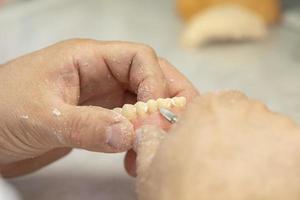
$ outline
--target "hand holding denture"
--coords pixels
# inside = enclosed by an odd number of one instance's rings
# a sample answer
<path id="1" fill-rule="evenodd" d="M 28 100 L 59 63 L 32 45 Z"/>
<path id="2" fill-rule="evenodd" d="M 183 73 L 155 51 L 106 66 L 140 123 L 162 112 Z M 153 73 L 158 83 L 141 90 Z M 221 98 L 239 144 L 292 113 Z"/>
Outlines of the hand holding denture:
<path id="1" fill-rule="evenodd" d="M 73 148 L 80 148 L 92 151 L 105 152 L 119 152 L 131 149 L 135 135 L 134 125 L 126 110 L 121 113 L 115 112 L 112 108 L 121 107 L 125 104 L 133 104 L 138 101 L 151 104 L 159 98 L 185 97 L 188 101 L 198 93 L 189 81 L 170 64 L 166 61 L 158 57 L 153 49 L 145 45 L 125 42 L 103 42 L 91 40 L 68 40 L 49 47 L 21 57 L 5 64 L 0 66 L 0 77 L 1 81 L 0 90 L 0 114 L 0 165 L 1 173 L 5 176 L 13 176 L 32 171 L 53 161 L 65 155 Z M 143 103 L 138 103 L 135 108 L 138 112 L 137 117 L 142 114 Z M 150 106 L 147 111 L 155 108 Z"/>

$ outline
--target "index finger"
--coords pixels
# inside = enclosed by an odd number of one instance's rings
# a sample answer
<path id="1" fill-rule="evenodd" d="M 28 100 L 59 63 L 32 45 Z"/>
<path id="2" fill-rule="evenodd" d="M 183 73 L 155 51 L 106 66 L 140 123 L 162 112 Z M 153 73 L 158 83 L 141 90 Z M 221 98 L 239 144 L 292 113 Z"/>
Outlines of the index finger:
<path id="1" fill-rule="evenodd" d="M 169 91 L 169 95 L 172 97 L 177 96 L 182 96 L 186 97 L 188 101 L 192 100 L 195 97 L 199 95 L 198 91 L 190 81 L 181 73 L 171 64 L 166 60 L 160 57 L 159 62 L 162 70 L 165 76 L 168 86 Z"/>
<path id="2" fill-rule="evenodd" d="M 155 99 L 168 96 L 168 90 L 166 81 L 157 56 L 154 50 L 149 46 L 142 44 L 133 43 L 129 42 L 111 41 L 106 42 L 93 40 L 79 39 L 81 40 L 70 40 L 58 45 L 62 48 L 54 48 L 56 55 L 57 53 L 57 49 L 62 49 L 60 54 L 71 55 L 71 62 L 70 66 L 75 66 L 78 72 L 78 79 L 80 82 L 80 102 L 85 102 L 90 98 L 105 94 L 118 93 L 117 97 L 127 96 L 121 93 L 128 92 L 135 94 L 138 101 L 146 101 L 149 99 Z M 65 53 L 68 48 L 71 52 Z"/>
<path id="3" fill-rule="evenodd" d="M 164 97 L 168 96 L 168 92 L 167 83 L 163 72 L 160 66 L 159 60 L 155 51 L 151 47 L 147 45 L 124 42 L 110 42 L 106 49 L 103 53 L 103 57 L 112 74 L 120 81 L 128 85 L 129 90 L 137 95 L 137 101 L 146 101 L 150 99 L 156 99 L 160 97 Z M 116 62 L 117 59 L 120 62 Z"/>

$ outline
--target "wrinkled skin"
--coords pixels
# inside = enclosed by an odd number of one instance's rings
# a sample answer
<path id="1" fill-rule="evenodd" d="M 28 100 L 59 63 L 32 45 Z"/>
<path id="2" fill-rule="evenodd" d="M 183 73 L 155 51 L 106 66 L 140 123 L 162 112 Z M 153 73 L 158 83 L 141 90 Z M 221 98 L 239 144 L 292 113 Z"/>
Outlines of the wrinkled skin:
<path id="1" fill-rule="evenodd" d="M 73 148 L 78 148 L 100 152 L 121 152 L 131 149 L 135 132 L 131 122 L 119 114 L 109 109 L 121 106 L 126 103 L 132 103 L 160 97 L 184 96 L 189 100 L 198 93 L 189 81 L 170 64 L 166 61 L 158 57 L 153 49 L 147 45 L 124 42 L 108 42 L 80 39 L 75 39 L 62 42 L 13 60 L 0 66 L 0 171 L 3 176 L 8 177 L 16 176 L 33 171 L 52 162 L 65 155 Z M 126 166 L 134 166 L 134 159 L 127 162 Z M 132 167 L 127 168 L 130 172 Z"/>
<path id="2" fill-rule="evenodd" d="M 137 145 L 138 156 L 137 161 L 138 170 L 137 189 L 139 200 L 193 200 L 197 199 L 202 200 L 294 200 L 300 199 L 300 128 L 288 118 L 268 110 L 265 105 L 257 101 L 249 99 L 239 92 L 227 92 L 216 94 L 207 94 L 196 98 L 194 102 L 190 104 L 180 120 L 166 135 L 161 129 L 145 127 L 139 131 L 144 137 L 137 136 L 140 140 Z M 147 151 L 149 147 L 151 151 Z"/>

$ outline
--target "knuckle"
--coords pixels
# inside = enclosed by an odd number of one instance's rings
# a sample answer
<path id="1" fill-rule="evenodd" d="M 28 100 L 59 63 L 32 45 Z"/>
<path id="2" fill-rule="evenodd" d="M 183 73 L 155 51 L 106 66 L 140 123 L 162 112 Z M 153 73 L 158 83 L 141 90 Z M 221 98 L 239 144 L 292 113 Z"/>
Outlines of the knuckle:
<path id="1" fill-rule="evenodd" d="M 139 46 L 140 52 L 141 50 L 144 54 L 145 53 L 153 55 L 156 55 L 156 53 L 154 49 L 154 48 L 149 45 L 145 44 L 140 44 Z"/>
<path id="2" fill-rule="evenodd" d="M 60 42 L 58 43 L 59 45 L 68 46 L 73 46 L 73 45 L 78 43 L 80 40 L 81 39 L 77 39 L 73 38 L 72 39 L 68 39 Z"/>
<path id="3" fill-rule="evenodd" d="M 96 40 L 89 39 L 73 38 L 71 39 L 69 39 L 61 42 L 61 44 L 71 48 L 77 47 L 88 46 L 96 42 Z"/>
<path id="4" fill-rule="evenodd" d="M 268 107 L 266 106 L 267 105 L 262 102 L 257 100 L 254 100 L 253 102 L 253 106 L 257 109 L 261 111 L 268 111 Z"/>
<path id="5" fill-rule="evenodd" d="M 163 57 L 159 57 L 159 62 L 162 63 L 168 63 L 168 60 L 167 59 Z"/>

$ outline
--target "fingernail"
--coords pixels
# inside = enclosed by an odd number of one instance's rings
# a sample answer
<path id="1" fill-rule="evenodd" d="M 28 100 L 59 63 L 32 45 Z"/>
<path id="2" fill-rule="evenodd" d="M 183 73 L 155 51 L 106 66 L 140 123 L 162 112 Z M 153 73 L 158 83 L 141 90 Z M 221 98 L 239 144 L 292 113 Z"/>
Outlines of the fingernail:
<path id="1" fill-rule="evenodd" d="M 129 121 L 123 120 L 125 121 L 118 122 L 113 124 L 106 129 L 106 134 L 107 140 L 106 138 L 106 143 L 113 148 L 119 151 L 124 151 L 129 149 L 132 147 L 133 139 L 133 135 L 134 131 L 133 126 Z"/>

